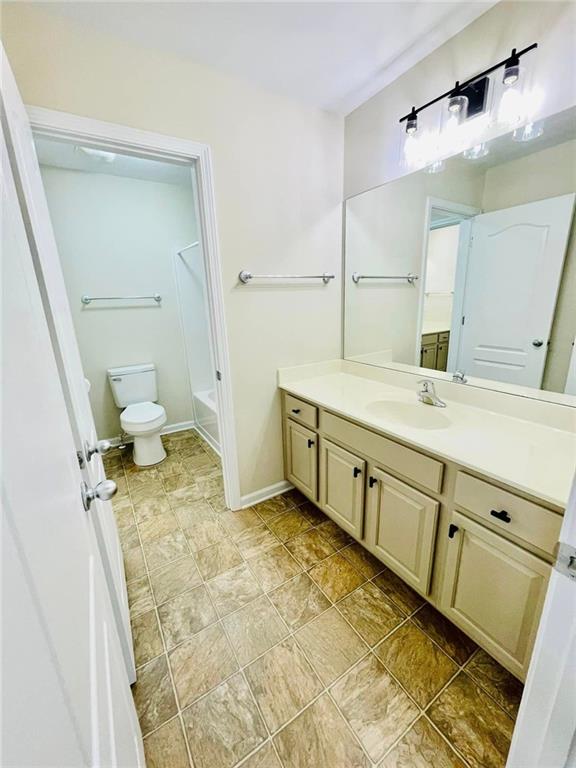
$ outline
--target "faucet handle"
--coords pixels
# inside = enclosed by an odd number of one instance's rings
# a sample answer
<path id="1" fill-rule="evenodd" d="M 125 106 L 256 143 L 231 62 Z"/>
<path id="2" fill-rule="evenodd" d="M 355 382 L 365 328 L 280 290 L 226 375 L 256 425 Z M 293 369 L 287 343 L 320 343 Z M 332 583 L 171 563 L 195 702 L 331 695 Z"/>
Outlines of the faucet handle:
<path id="1" fill-rule="evenodd" d="M 429 379 L 423 379 L 418 382 L 419 385 L 422 385 L 423 391 L 426 392 L 434 391 L 434 382 Z"/>

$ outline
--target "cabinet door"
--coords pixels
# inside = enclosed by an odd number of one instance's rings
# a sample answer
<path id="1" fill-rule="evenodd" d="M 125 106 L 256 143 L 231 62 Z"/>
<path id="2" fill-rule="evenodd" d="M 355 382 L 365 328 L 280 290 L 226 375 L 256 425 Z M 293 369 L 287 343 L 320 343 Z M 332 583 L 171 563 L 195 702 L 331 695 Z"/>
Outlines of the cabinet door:
<path id="1" fill-rule="evenodd" d="M 289 419 L 286 422 L 286 444 L 287 478 L 311 500 L 317 501 L 317 465 L 318 459 L 317 434 Z"/>
<path id="2" fill-rule="evenodd" d="M 526 675 L 551 569 L 547 563 L 478 524 L 457 513 L 453 513 L 441 601 L 441 605 L 446 615 L 491 653 L 512 672 L 522 678 Z"/>
<path id="3" fill-rule="evenodd" d="M 421 348 L 421 367 L 432 369 L 436 369 L 437 355 L 437 344 L 427 345 Z"/>
<path id="4" fill-rule="evenodd" d="M 447 367 L 448 349 L 448 342 L 440 342 L 437 347 L 436 369 L 440 371 L 446 371 Z"/>
<path id="5" fill-rule="evenodd" d="M 330 517 L 342 528 L 357 538 L 362 538 L 364 523 L 364 484 L 366 461 L 343 449 L 327 440 L 323 440 L 321 444 L 320 465 L 320 505 L 324 512 Z"/>
<path id="6" fill-rule="evenodd" d="M 408 583 L 423 594 L 428 594 L 432 567 L 439 503 L 395 478 L 378 469 L 370 468 L 368 482 L 367 525 L 366 539 L 380 559 Z"/>

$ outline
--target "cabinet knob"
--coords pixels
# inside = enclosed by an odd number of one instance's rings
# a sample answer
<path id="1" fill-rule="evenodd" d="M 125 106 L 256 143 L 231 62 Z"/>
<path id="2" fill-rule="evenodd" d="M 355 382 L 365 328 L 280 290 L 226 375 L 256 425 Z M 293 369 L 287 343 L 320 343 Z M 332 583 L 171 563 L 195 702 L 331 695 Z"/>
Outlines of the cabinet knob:
<path id="1" fill-rule="evenodd" d="M 369 487 L 371 488 L 377 483 L 377 479 L 371 476 L 369 478 Z"/>
<path id="2" fill-rule="evenodd" d="M 312 448 L 310 447 L 314 446 L 314 440 L 310 439 L 309 438 L 307 442 L 308 448 Z"/>
<path id="3" fill-rule="evenodd" d="M 294 408 L 293 410 L 292 408 L 292 413 L 297 414 L 299 414 L 301 411 L 302 410 L 298 408 Z"/>
<path id="4" fill-rule="evenodd" d="M 504 510 L 499 511 L 495 510 L 491 510 L 490 515 L 506 523 L 510 523 L 511 519 L 510 515 Z"/>
<path id="5" fill-rule="evenodd" d="M 358 477 L 361 473 L 361 469 L 357 467 L 354 467 L 353 472 L 353 474 L 354 478 Z"/>
<path id="6" fill-rule="evenodd" d="M 454 538 L 455 533 L 459 530 L 458 526 L 454 524 L 450 524 L 448 534 L 448 536 L 450 539 Z"/>

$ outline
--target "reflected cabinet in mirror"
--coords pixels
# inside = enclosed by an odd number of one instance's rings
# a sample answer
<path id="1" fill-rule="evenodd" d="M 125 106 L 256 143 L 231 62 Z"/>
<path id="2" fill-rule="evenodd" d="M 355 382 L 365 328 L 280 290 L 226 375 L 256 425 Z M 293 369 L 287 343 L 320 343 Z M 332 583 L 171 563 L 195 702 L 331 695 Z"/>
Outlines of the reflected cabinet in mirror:
<path id="1" fill-rule="evenodd" d="M 529 141 L 515 141 L 511 133 L 482 146 L 485 156 L 472 160 L 459 155 L 433 167 L 437 173 L 421 170 L 346 200 L 344 355 L 347 359 L 387 367 L 419 366 L 429 376 L 452 376 L 485 386 L 498 381 L 498 387 L 520 392 L 519 387 L 576 395 L 576 229 L 574 217 L 576 190 L 576 114 L 574 109 L 544 120 L 542 133 Z"/>

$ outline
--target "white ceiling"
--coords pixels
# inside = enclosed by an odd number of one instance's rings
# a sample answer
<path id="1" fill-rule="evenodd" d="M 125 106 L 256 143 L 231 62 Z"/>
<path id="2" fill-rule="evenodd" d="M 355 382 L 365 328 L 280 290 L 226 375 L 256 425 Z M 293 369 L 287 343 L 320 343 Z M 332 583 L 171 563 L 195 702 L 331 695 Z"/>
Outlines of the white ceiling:
<path id="1" fill-rule="evenodd" d="M 424 0 L 420 2 L 266 2 L 256 3 L 234 2 L 71 2 L 41 3 L 42 10 L 61 15 L 119 38 L 157 50 L 185 56 L 274 91 L 318 107 L 346 114 L 398 77 L 492 6 L 496 0 L 480 2 Z"/>

